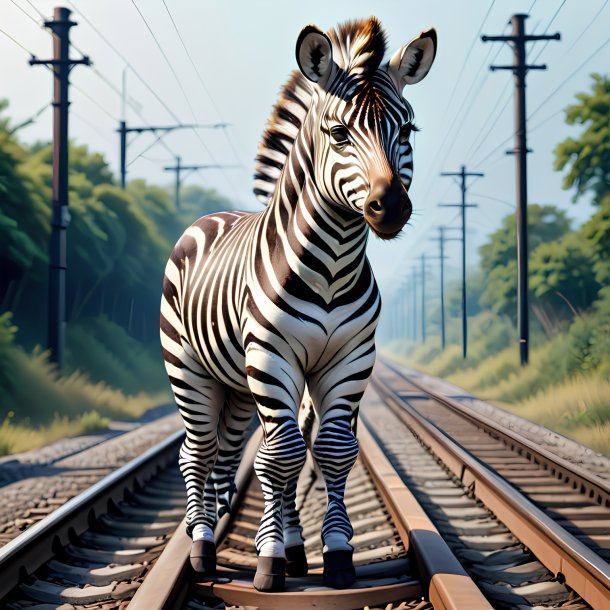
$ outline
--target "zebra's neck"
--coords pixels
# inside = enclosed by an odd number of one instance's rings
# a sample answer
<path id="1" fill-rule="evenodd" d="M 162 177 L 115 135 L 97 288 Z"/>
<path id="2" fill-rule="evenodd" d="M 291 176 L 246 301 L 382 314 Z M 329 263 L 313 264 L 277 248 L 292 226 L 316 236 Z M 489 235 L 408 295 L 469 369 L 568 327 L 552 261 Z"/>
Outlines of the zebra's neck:
<path id="1" fill-rule="evenodd" d="M 356 284 L 368 262 L 365 253 L 368 234 L 367 226 L 362 217 L 324 200 L 313 179 L 313 163 L 306 135 L 300 132 L 288 157 L 267 210 L 268 227 L 265 233 L 269 248 L 273 253 L 274 266 L 284 266 L 283 277 L 295 276 L 328 304 L 350 291 Z"/>

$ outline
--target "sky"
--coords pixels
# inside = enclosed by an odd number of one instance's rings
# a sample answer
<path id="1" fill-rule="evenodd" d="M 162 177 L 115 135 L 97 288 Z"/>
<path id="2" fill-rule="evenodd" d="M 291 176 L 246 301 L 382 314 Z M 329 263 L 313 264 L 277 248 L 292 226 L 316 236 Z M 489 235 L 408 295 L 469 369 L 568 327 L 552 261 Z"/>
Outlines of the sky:
<path id="1" fill-rule="evenodd" d="M 437 207 L 439 202 L 459 202 L 459 189 L 452 179 L 438 176 L 441 171 L 458 171 L 461 164 L 486 176 L 472 181 L 468 201 L 479 206 L 468 213 L 468 263 L 476 263 L 477 249 L 515 206 L 515 159 L 504 152 L 513 145 L 513 86 L 510 71 L 489 72 L 488 65 L 512 63 L 512 49 L 504 43 L 482 43 L 479 35 L 508 33 L 511 14 L 528 12 L 527 33 L 561 33 L 561 41 L 530 43 L 528 61 L 548 64 L 547 71 L 531 71 L 527 78 L 527 105 L 530 153 L 528 161 L 530 203 L 554 204 L 566 210 L 576 225 L 590 216 L 591 206 L 585 199 L 573 205 L 571 193 L 561 189 L 562 174 L 553 170 L 553 149 L 559 141 L 580 131 L 564 123 L 563 109 L 574 101 L 575 94 L 589 89 L 591 72 L 607 73 L 610 62 L 610 8 L 608 0 L 375 0 L 311 0 L 302 3 L 273 0 L 75 0 L 63 2 L 78 25 L 72 29 L 73 57 L 82 52 L 90 56 L 94 67 L 76 66 L 72 72 L 70 138 L 104 154 L 112 169 L 118 174 L 119 143 L 116 128 L 122 115 L 121 92 L 124 75 L 128 99 L 125 119 L 128 125 L 190 123 L 230 123 L 226 129 L 180 130 L 165 136 L 166 149 L 152 135 L 142 134 L 128 146 L 129 178 L 144 178 L 156 184 L 171 184 L 172 175 L 162 170 L 179 154 L 184 164 L 226 164 L 240 167 L 204 170 L 190 176 L 185 183 L 212 187 L 235 202 L 236 209 L 260 210 L 252 192 L 254 159 L 261 134 L 280 87 L 296 65 L 294 50 L 299 31 L 310 22 L 325 30 L 347 19 L 377 15 L 388 34 L 388 55 L 429 27 L 437 28 L 439 44 L 436 59 L 428 76 L 419 84 L 405 88 L 404 94 L 415 110 L 415 123 L 422 129 L 415 137 L 415 174 L 410 193 L 414 208 L 412 220 L 399 239 L 386 243 L 371 237 L 368 253 L 383 294 L 391 294 L 414 267 L 421 252 L 437 255 L 437 226 L 458 226 L 458 210 Z M 31 117 L 51 101 L 52 85 L 50 74 L 45 68 L 28 66 L 29 52 L 46 59 L 52 52 L 50 33 L 40 27 L 41 17 L 50 15 L 56 2 L 49 0 L 0 0 L 0 97 L 10 101 L 8 114 L 16 124 Z M 33 123 L 18 133 L 27 142 L 52 138 L 52 112 L 47 107 Z M 449 271 L 459 269 L 458 242 L 448 244 Z"/>

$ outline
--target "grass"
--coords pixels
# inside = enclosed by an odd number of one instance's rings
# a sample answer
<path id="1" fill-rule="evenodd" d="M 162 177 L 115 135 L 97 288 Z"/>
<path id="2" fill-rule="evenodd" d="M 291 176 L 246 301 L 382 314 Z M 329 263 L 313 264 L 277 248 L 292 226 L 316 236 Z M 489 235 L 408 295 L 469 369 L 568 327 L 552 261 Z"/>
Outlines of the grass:
<path id="1" fill-rule="evenodd" d="M 579 376 L 537 392 L 525 399 L 512 403 L 498 402 L 502 407 L 511 412 L 561 433 L 599 452 L 610 455 L 610 381 L 593 375 L 587 377 Z"/>
<path id="2" fill-rule="evenodd" d="M 90 376 L 77 369 L 60 376 L 53 364 L 49 362 L 48 354 L 39 349 L 29 353 L 15 343 L 16 328 L 11 325 L 10 316 L 5 314 L 0 317 L 0 422 L 0 455 L 23 451 L 49 443 L 64 437 L 79 435 L 104 430 L 111 419 L 136 419 L 152 407 L 169 402 L 169 390 L 152 390 L 133 393 L 119 387 L 114 387 L 103 381 L 92 380 Z M 145 349 L 131 342 L 128 347 L 130 351 L 123 366 L 127 381 L 134 387 L 162 387 L 164 383 L 167 387 L 167 378 L 158 374 L 156 367 L 152 365 L 147 372 L 150 357 L 144 358 Z M 96 331 L 113 330 L 107 321 L 101 321 Z M 99 362 L 108 362 L 111 354 L 107 349 L 100 357 Z M 110 377 L 115 380 L 119 377 L 118 366 L 113 366 Z M 101 363 L 93 374 L 101 375 Z M 147 384 L 146 374 L 156 378 Z M 96 344 L 90 342 L 89 347 L 94 350 Z M 87 362 L 94 362 L 92 355 Z M 86 364 L 85 355 L 82 364 Z"/>
<path id="3" fill-rule="evenodd" d="M 486 313 L 471 319 L 471 339 L 467 361 L 463 359 L 460 346 L 453 342 L 444 352 L 439 349 L 438 341 L 432 338 L 425 346 L 394 342 L 384 350 L 387 354 L 408 365 L 432 375 L 444 378 L 483 399 L 498 404 L 505 409 L 574 439 L 598 452 L 610 455 L 610 353 L 606 348 L 608 341 L 604 336 L 605 343 L 599 342 L 599 322 L 593 317 L 581 317 L 567 330 L 549 339 L 537 336 L 530 354 L 530 364 L 526 367 L 520 366 L 516 344 L 506 347 L 509 326 L 506 321 Z"/>
<path id="4" fill-rule="evenodd" d="M 110 420 L 100 415 L 95 411 L 89 411 L 74 419 L 70 419 L 66 416 L 56 416 L 48 425 L 37 427 L 13 422 L 13 411 L 9 413 L 0 426 L 0 455 L 8 455 L 21 452 L 40 447 L 66 437 L 88 434 L 92 434 L 106 430 Z"/>

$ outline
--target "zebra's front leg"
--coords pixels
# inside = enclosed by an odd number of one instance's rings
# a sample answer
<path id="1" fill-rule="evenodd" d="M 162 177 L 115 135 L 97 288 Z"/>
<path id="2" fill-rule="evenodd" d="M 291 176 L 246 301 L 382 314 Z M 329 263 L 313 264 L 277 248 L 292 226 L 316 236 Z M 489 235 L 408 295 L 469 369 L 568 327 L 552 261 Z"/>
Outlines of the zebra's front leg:
<path id="1" fill-rule="evenodd" d="M 304 385 L 303 374 L 298 366 L 293 366 L 281 357 L 258 346 L 250 345 L 246 352 L 246 365 L 249 387 L 256 402 L 263 431 L 263 439 L 255 460 L 254 468 L 261 484 L 265 505 L 259 528 L 255 540 L 258 557 L 257 570 L 253 583 L 255 588 L 261 591 L 281 591 L 284 587 L 286 566 L 282 511 L 283 497 L 288 483 L 297 478 L 303 466 L 306 455 L 306 444 L 301 434 L 297 421 L 297 410 L 300 404 Z"/>
<path id="2" fill-rule="evenodd" d="M 320 429 L 313 447 L 314 456 L 326 483 L 328 505 L 322 528 L 322 535 L 324 570 L 324 581 L 327 586 L 338 588 L 349 587 L 355 581 L 355 571 L 353 565 L 353 548 L 350 543 L 353 531 L 344 501 L 345 487 L 348 476 L 358 456 L 358 443 L 352 429 L 351 420 L 351 410 L 347 407 L 342 415 L 335 415 L 321 419 Z"/>

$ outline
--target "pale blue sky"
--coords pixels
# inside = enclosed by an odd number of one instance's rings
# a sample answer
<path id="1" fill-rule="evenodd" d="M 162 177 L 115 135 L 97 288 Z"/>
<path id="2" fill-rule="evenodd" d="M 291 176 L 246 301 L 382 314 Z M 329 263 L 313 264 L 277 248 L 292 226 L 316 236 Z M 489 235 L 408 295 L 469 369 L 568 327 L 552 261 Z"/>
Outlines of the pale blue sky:
<path id="1" fill-rule="evenodd" d="M 411 193 L 416 212 L 402 239 L 389 244 L 372 239 L 368 252 L 384 292 L 391 291 L 423 249 L 436 253 L 431 241 L 437 225 L 455 220 L 455 212 L 437 208 L 438 201 L 457 201 L 459 192 L 450 179 L 437 177 L 440 170 L 456 171 L 464 161 L 470 169 L 487 175 L 472 186 L 472 201 L 480 205 L 470 216 L 471 236 L 468 255 L 473 263 L 478 246 L 514 206 L 514 160 L 503 152 L 513 141 L 497 148 L 513 131 L 512 77 L 509 72 L 488 72 L 490 60 L 503 64 L 512 62 L 512 52 L 507 45 L 474 42 L 492 0 L 407 0 L 351 0 L 288 2 L 266 0 L 225 2 L 165 0 L 214 102 L 206 95 L 182 47 L 161 0 L 136 0 L 184 87 L 197 121 L 213 123 L 222 119 L 233 124 L 229 134 L 244 168 L 195 174 L 190 181 L 211 186 L 236 201 L 236 208 L 259 209 L 251 192 L 254 157 L 260 135 L 277 92 L 291 69 L 295 68 L 294 45 L 301 28 L 311 22 L 325 29 L 347 19 L 375 14 L 388 31 L 390 52 L 432 25 L 438 29 L 439 47 L 436 61 L 427 79 L 405 91 L 422 130 L 415 138 L 415 179 Z M 548 64 L 548 71 L 528 74 L 528 113 L 534 111 L 554 89 L 609 37 L 610 8 L 605 0 L 566 0 L 548 31 L 561 31 L 562 41 L 530 45 L 530 60 Z M 73 0 L 74 4 L 115 46 L 184 123 L 194 119 L 182 91 L 130 0 Z M 530 134 L 529 183 L 530 202 L 555 203 L 582 220 L 592 211 L 586 203 L 570 204 L 571 194 L 561 190 L 561 175 L 552 170 L 552 151 L 557 142 L 576 130 L 564 126 L 561 109 L 571 102 L 575 93 L 588 89 L 590 72 L 608 72 L 610 49 L 609 43 L 532 116 L 530 129 L 549 119 Z M 72 88 L 71 137 L 104 153 L 115 171 L 118 165 L 118 137 L 114 130 L 121 111 L 120 97 L 88 67 L 76 67 L 71 81 L 95 100 Z M 10 116 L 22 121 L 51 100 L 51 79 L 47 70 L 27 66 L 28 55 L 0 33 L 0 96 L 10 99 Z M 49 0 L 0 0 L 0 27 L 41 58 L 51 54 L 51 37 L 14 5 L 40 20 L 32 5 L 48 16 L 56 3 Z M 220 132 L 200 132 L 214 160 L 192 131 L 169 134 L 166 144 L 187 163 L 238 162 L 229 141 Z M 100 73 L 120 89 L 124 64 L 76 11 L 72 18 L 80 23 L 73 31 L 72 41 L 92 59 Z M 161 168 L 173 159 L 163 147 L 157 145 L 130 167 L 130 177 L 143 177 L 158 184 L 171 181 Z M 148 121 L 159 124 L 173 123 L 170 114 L 133 75 L 127 74 L 128 90 Z M 481 33 L 501 34 L 512 13 L 527 12 L 534 0 L 495 0 Z M 536 0 L 527 23 L 528 31 L 544 32 L 562 0 Z M 35 124 L 20 133 L 28 141 L 51 138 L 51 113 L 48 109 Z M 145 134 L 129 150 L 132 159 L 153 140 Z M 459 264 L 457 243 L 450 248 L 450 267 Z M 129 108 L 127 117 L 130 124 L 141 124 L 141 119 Z M 585 28 L 605 2 L 601 14 L 578 41 Z"/>

